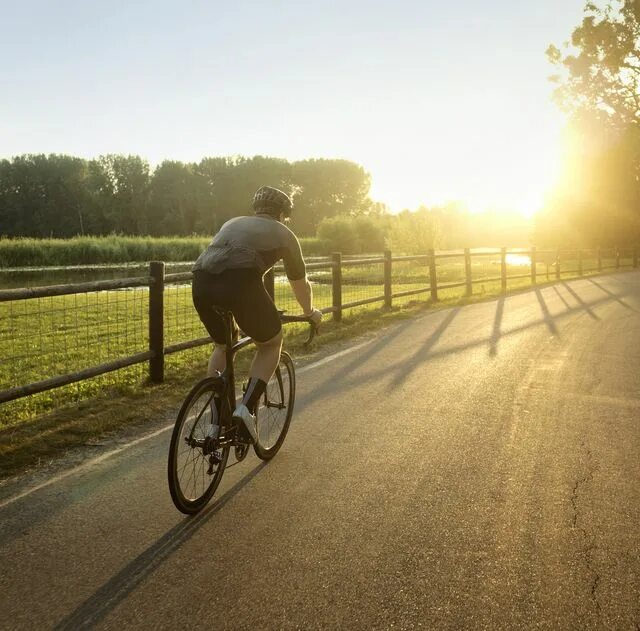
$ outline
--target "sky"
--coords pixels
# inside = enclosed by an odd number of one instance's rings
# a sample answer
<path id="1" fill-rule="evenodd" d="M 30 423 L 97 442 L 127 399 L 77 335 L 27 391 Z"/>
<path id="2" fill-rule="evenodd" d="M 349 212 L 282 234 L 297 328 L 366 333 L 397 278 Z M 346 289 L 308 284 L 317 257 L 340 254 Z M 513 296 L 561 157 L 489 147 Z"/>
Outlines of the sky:
<path id="1" fill-rule="evenodd" d="M 529 214 L 539 206 L 558 166 L 564 117 L 552 101 L 548 76 L 555 71 L 544 56 L 548 44 L 562 45 L 582 18 L 584 0 L 459 0 L 451 3 L 438 0 L 246 1 L 150 1 L 0 0 L 0 159 L 24 153 L 66 153 L 89 158 L 108 153 L 139 154 L 155 165 L 166 159 L 193 161 L 212 155 L 270 155 L 293 160 L 313 157 L 346 158 L 362 164 L 372 177 L 372 197 L 396 210 L 461 200 L 474 210 L 492 207 Z"/>

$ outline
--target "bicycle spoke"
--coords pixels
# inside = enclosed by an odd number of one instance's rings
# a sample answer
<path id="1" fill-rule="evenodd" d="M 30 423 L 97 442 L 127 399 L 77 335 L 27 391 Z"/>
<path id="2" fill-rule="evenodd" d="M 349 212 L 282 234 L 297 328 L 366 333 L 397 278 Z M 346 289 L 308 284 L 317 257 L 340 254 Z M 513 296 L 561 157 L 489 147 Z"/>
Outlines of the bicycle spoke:
<path id="1" fill-rule="evenodd" d="M 292 412 L 292 406 L 294 394 L 293 373 L 293 366 L 289 356 L 283 353 L 283 357 L 276 372 L 267 385 L 265 396 L 258 411 L 258 444 L 255 451 L 260 458 L 267 459 L 273 457 L 280 447 L 287 432 Z"/>
<path id="2" fill-rule="evenodd" d="M 218 448 L 214 442 L 212 446 L 221 454 L 217 460 L 210 460 L 203 450 L 208 443 L 211 427 L 217 414 L 212 402 L 215 394 L 211 380 L 205 379 L 194 387 L 178 416 L 172 437 L 168 464 L 169 484 L 172 498 L 176 507 L 184 513 L 191 514 L 200 510 L 206 503 L 219 483 L 224 471 L 229 451 L 229 446 Z"/>

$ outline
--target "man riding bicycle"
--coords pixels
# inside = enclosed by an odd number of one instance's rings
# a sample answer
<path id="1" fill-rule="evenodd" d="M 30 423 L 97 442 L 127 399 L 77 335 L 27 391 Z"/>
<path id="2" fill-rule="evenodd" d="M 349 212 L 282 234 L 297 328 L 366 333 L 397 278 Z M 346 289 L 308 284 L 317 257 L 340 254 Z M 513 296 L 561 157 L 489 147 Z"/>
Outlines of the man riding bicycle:
<path id="1" fill-rule="evenodd" d="M 281 258 L 294 294 L 304 313 L 317 325 L 322 320 L 322 313 L 313 307 L 313 292 L 307 278 L 305 264 L 297 237 L 285 224 L 293 208 L 291 198 L 281 190 L 263 185 L 255 194 L 253 200 L 254 216 L 235 217 L 225 223 L 207 248 L 198 258 L 193 268 L 193 302 L 201 320 L 216 344 L 208 365 L 208 376 L 213 376 L 226 369 L 225 323 L 219 311 L 231 312 L 241 330 L 254 340 L 257 350 L 250 369 L 248 386 L 241 403 L 236 408 L 232 416 L 242 421 L 255 442 L 257 438 L 256 407 L 278 365 L 282 344 L 282 328 L 279 314 L 263 283 L 263 276 Z"/>

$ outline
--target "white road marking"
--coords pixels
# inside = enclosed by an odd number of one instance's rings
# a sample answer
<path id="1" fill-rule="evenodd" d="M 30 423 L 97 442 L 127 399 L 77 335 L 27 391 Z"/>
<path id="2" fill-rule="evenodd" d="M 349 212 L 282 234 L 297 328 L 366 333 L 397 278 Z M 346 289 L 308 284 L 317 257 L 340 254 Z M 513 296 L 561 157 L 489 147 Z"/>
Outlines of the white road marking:
<path id="1" fill-rule="evenodd" d="M 326 364 L 334 360 L 358 350 L 374 341 L 373 339 L 367 341 L 334 354 L 329 356 L 296 370 L 296 375 L 302 374 L 306 372 Z"/>
<path id="2" fill-rule="evenodd" d="M 160 429 L 132 441 L 94 458 L 78 466 L 52 477 L 45 481 L 3 501 L 0 501 L 0 509 L 5 507 L 33 493 L 58 482 L 74 474 L 79 473 L 84 470 L 89 469 L 126 450 L 150 439 L 154 438 L 170 430 L 174 427 L 174 422 Z M 326 364 L 334 360 L 356 351 L 374 341 L 372 339 L 336 353 L 296 370 L 297 375 L 301 374 Z"/>

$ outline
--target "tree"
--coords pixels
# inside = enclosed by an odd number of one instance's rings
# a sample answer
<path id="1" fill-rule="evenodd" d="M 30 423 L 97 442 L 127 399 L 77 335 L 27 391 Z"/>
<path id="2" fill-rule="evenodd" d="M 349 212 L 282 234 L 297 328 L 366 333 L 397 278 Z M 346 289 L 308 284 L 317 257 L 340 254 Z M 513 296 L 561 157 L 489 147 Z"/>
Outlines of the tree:
<path id="1" fill-rule="evenodd" d="M 202 221 L 211 207 L 211 193 L 209 183 L 197 170 L 195 164 L 187 164 L 177 161 L 164 161 L 154 172 L 150 184 L 150 204 L 149 211 L 151 226 L 151 234 L 158 235 L 188 235 L 204 231 Z"/>
<path id="2" fill-rule="evenodd" d="M 415 253 L 424 254 L 431 248 L 437 247 L 439 240 L 439 219 L 437 215 L 422 205 L 416 212 L 410 212 L 407 208 L 392 219 L 390 234 L 391 245 L 395 253 Z"/>
<path id="3" fill-rule="evenodd" d="M 292 164 L 291 179 L 292 185 L 297 192 L 294 199 L 295 209 L 292 221 L 293 229 L 304 237 L 314 235 L 322 219 L 339 215 L 356 215 L 367 212 L 372 204 L 369 195 L 371 179 L 369 174 L 358 164 L 345 160 L 312 159 L 295 162 Z"/>
<path id="4" fill-rule="evenodd" d="M 637 125 L 640 121 L 640 99 L 638 89 L 638 82 L 640 78 L 640 2 L 636 0 L 619 0 L 614 4 L 601 8 L 593 2 L 588 2 L 585 8 L 585 16 L 581 24 L 572 32 L 571 45 L 577 49 L 576 54 L 563 55 L 560 49 L 553 45 L 546 50 L 550 61 L 564 69 L 563 75 L 557 75 L 551 78 L 560 85 L 555 92 L 557 100 L 564 109 L 573 113 L 598 113 L 620 126 Z"/>
<path id="5" fill-rule="evenodd" d="M 148 212 L 148 198 L 150 178 L 148 163 L 138 156 L 128 156 L 109 154 L 89 162 L 86 186 L 94 200 L 96 210 L 94 219 L 96 232 L 103 233 L 113 232 L 136 235 L 149 233 L 150 227 Z"/>
<path id="6" fill-rule="evenodd" d="M 578 121 L 574 121 L 567 131 L 568 149 L 560 177 L 542 212 L 536 216 L 536 242 L 557 247 L 571 244 L 582 247 L 609 246 L 631 244 L 636 244 L 640 238 L 640 188 L 638 184 L 638 149 L 640 145 L 639 130 L 630 127 L 624 134 L 608 125 L 598 115 L 591 119 L 584 116 Z"/>
<path id="7" fill-rule="evenodd" d="M 86 162 L 78 157 L 53 154 L 29 154 L 13 158 L 11 161 L 3 160 L 0 164 L 0 234 L 10 236 L 67 237 L 86 233 L 90 227 L 90 203 L 84 183 L 86 172 Z"/>
<path id="8" fill-rule="evenodd" d="M 570 44 L 565 44 L 565 53 L 552 44 L 546 52 L 551 62 L 562 70 L 551 79 L 556 83 L 555 97 L 560 106 L 572 116 L 569 131 L 570 142 L 561 179 L 544 212 L 537 219 L 537 236 L 547 242 L 558 241 L 558 235 L 584 245 L 593 245 L 619 239 L 630 241 L 640 238 L 640 92 L 640 0 L 619 0 L 604 7 L 588 1 L 582 22 L 573 32 Z"/>
<path id="9" fill-rule="evenodd" d="M 258 155 L 250 158 L 240 156 L 232 157 L 212 157 L 203 159 L 196 167 L 196 172 L 206 179 L 212 191 L 212 205 L 208 217 L 204 220 L 209 232 L 215 231 L 227 220 L 235 216 L 252 213 L 251 202 L 255 191 L 261 186 L 266 184 L 280 188 L 288 193 L 293 193 L 290 181 L 291 165 L 286 160 Z"/>

